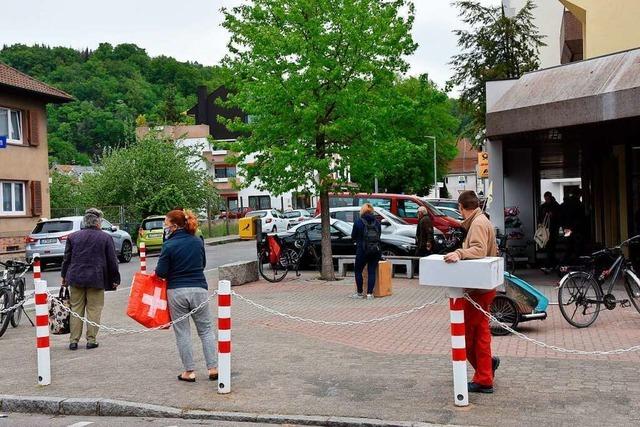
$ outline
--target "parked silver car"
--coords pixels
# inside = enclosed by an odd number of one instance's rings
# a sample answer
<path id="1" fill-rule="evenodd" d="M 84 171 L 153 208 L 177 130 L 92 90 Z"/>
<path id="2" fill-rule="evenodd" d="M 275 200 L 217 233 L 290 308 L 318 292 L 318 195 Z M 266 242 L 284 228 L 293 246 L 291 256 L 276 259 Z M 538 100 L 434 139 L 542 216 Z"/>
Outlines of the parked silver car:
<path id="1" fill-rule="evenodd" d="M 401 218 L 397 216 L 385 209 L 378 207 L 374 207 L 375 215 L 380 218 L 382 234 L 389 235 L 398 235 L 410 238 L 415 242 L 416 231 L 417 225 L 408 223 Z M 356 218 L 360 217 L 360 207 L 342 207 L 330 208 L 330 214 L 331 218 L 338 219 L 348 223 L 354 223 Z M 445 241 L 444 235 L 441 231 L 434 227 L 434 238 L 438 247 L 442 246 Z M 319 214 L 316 218 L 320 218 Z"/>
<path id="2" fill-rule="evenodd" d="M 26 238 L 26 258 L 29 262 L 37 252 L 40 256 L 43 268 L 49 262 L 61 262 L 63 258 L 67 239 L 70 234 L 84 228 L 82 215 L 81 216 L 66 217 L 40 221 Z M 112 237 L 119 260 L 123 263 L 129 262 L 132 257 L 133 241 L 128 232 L 122 230 L 103 219 L 101 226 L 102 230 Z"/>

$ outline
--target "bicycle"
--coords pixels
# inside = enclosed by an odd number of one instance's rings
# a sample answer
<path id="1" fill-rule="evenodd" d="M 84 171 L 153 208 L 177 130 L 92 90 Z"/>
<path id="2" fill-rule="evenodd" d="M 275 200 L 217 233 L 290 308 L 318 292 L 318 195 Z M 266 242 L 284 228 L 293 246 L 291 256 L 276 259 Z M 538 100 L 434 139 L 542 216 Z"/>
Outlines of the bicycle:
<path id="1" fill-rule="evenodd" d="M 19 261 L 10 260 L 5 262 L 0 262 L 0 266 L 4 267 L 0 277 L 0 313 L 0 337 L 4 334 L 10 323 L 15 329 L 19 325 L 23 312 L 33 326 L 33 323 L 26 313 L 23 306 L 25 299 L 25 288 L 26 284 L 24 276 L 32 264 Z"/>
<path id="2" fill-rule="evenodd" d="M 310 253 L 316 266 L 320 266 L 320 257 L 317 253 L 313 244 L 312 244 L 307 231 L 302 232 L 296 232 L 291 240 L 285 240 L 280 238 L 276 235 L 268 235 L 266 244 L 262 244 L 258 254 L 258 268 L 261 275 L 265 280 L 274 283 L 282 281 L 286 276 L 290 270 L 295 270 L 297 278 L 300 276 L 299 268 L 306 253 Z"/>
<path id="3" fill-rule="evenodd" d="M 509 273 L 513 275 L 515 273 L 516 267 L 515 259 L 511 254 L 508 248 L 508 239 L 506 235 L 498 235 L 496 239 L 498 247 L 498 256 L 504 258 L 504 271 Z"/>
<path id="4" fill-rule="evenodd" d="M 568 323 L 577 328 L 585 328 L 594 323 L 598 316 L 602 306 L 609 310 L 613 310 L 619 303 L 621 307 L 633 306 L 640 313 L 640 280 L 636 274 L 630 260 L 623 254 L 622 247 L 633 241 L 640 239 L 640 234 L 622 242 L 616 247 L 603 249 L 585 257 L 580 257 L 583 265 L 570 267 L 565 266 L 560 269 L 567 273 L 561 280 L 558 287 L 558 298 L 560 310 L 563 316 Z M 621 276 L 624 277 L 624 286 L 629 299 L 617 299 L 612 292 L 615 283 Z M 597 263 L 603 256 L 614 260 L 607 269 L 599 270 Z M 602 291 L 606 288 L 606 294 Z"/>

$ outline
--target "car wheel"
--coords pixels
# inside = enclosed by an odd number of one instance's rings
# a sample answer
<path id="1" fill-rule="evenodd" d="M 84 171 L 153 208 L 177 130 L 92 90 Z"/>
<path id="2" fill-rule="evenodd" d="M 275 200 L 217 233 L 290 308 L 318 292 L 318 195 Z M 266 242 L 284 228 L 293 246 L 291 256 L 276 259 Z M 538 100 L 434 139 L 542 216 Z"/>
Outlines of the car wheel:
<path id="1" fill-rule="evenodd" d="M 131 242 L 127 241 L 124 241 L 122 245 L 119 257 L 119 259 L 121 263 L 129 263 L 132 257 L 132 246 Z"/>
<path id="2" fill-rule="evenodd" d="M 397 252 L 394 250 L 390 248 L 384 248 L 382 251 L 382 256 L 397 256 Z"/>

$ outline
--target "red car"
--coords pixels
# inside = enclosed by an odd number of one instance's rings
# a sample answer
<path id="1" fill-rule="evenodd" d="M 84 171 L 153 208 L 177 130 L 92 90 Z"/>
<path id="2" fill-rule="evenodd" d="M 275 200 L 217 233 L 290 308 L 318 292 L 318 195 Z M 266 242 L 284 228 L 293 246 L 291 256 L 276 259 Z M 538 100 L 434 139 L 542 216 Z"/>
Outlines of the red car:
<path id="1" fill-rule="evenodd" d="M 248 207 L 245 207 L 241 209 L 233 209 L 228 212 L 228 219 L 237 219 L 245 217 L 247 213 L 253 211 L 253 209 Z M 223 211 L 220 214 L 220 219 L 227 219 L 227 212 Z"/>
<path id="2" fill-rule="evenodd" d="M 375 193 L 371 194 L 361 193 L 354 194 L 344 193 L 335 193 L 329 195 L 330 208 L 336 207 L 353 206 L 360 206 L 365 203 L 370 203 L 375 207 L 379 207 L 387 210 L 400 217 L 410 224 L 418 224 L 417 211 L 420 206 L 426 206 L 433 224 L 436 228 L 446 235 L 450 234 L 450 228 L 456 229 L 461 227 L 460 222 L 447 216 L 428 202 L 416 196 L 411 195 L 399 194 Z M 316 215 L 320 214 L 320 203 L 317 204 L 316 211 Z"/>

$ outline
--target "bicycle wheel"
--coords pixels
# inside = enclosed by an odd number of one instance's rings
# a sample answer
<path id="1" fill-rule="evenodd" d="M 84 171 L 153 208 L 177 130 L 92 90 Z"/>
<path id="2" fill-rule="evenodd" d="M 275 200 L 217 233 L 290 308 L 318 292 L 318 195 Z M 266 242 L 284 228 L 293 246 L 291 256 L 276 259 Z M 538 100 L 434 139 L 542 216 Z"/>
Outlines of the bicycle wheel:
<path id="1" fill-rule="evenodd" d="M 625 270 L 625 287 L 630 300 L 633 305 L 638 312 L 640 312 L 640 280 L 634 271 L 629 270 Z"/>
<path id="2" fill-rule="evenodd" d="M 573 272 L 566 275 L 561 281 L 558 290 L 558 301 L 561 313 L 568 323 L 577 328 L 584 328 L 590 326 L 597 318 L 600 311 L 600 307 L 602 300 L 602 292 L 599 285 L 595 280 L 591 274 L 584 272 Z"/>
<path id="3" fill-rule="evenodd" d="M 13 294 L 11 290 L 7 288 L 2 288 L 0 291 L 0 312 L 9 308 L 13 306 Z M 0 314 L 0 337 L 4 334 L 9 324 L 13 314 L 13 310 Z"/>
<path id="4" fill-rule="evenodd" d="M 283 266 L 280 260 L 277 264 L 272 264 L 269 259 L 269 254 L 265 250 L 259 254 L 258 261 L 258 265 L 259 271 L 262 277 L 266 280 L 273 283 L 278 282 L 284 279 L 288 272 L 288 262 Z"/>
<path id="5" fill-rule="evenodd" d="M 500 322 L 508 326 L 513 330 L 517 327 L 519 320 L 519 314 L 515 302 L 510 298 L 504 295 L 497 295 L 491 305 L 490 310 L 491 314 Z M 490 326 L 491 334 L 495 336 L 502 336 L 510 334 L 510 332 L 498 323 L 490 319 Z"/>
<path id="6" fill-rule="evenodd" d="M 21 278 L 14 282 L 13 293 L 13 300 L 15 304 L 24 300 L 25 286 L 25 282 L 23 278 Z M 16 328 L 19 324 L 22 316 L 23 310 L 21 306 L 14 311 L 11 319 L 11 323 L 12 327 Z"/>

